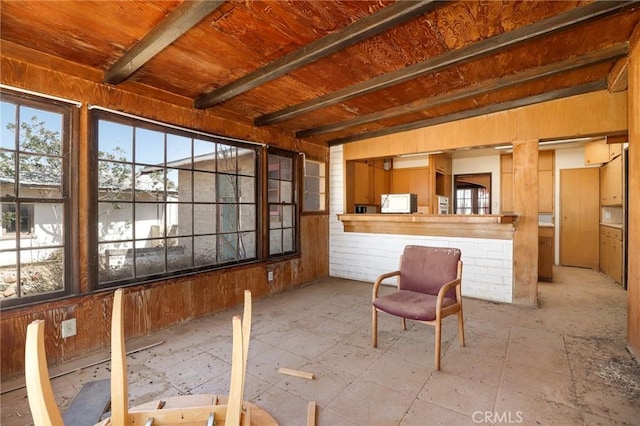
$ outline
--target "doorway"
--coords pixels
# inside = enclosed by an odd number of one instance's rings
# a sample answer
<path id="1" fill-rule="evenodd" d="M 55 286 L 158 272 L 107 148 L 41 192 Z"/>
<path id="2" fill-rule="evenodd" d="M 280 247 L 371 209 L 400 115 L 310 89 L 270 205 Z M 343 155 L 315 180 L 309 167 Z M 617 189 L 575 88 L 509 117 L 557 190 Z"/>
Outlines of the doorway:
<path id="1" fill-rule="evenodd" d="M 578 169 L 560 169 L 560 264 L 564 266 L 572 266 L 589 268 L 598 270 L 599 266 L 599 168 L 580 168 Z"/>
<path id="2" fill-rule="evenodd" d="M 456 175 L 454 178 L 454 214 L 490 214 L 491 206 L 491 173 L 477 173 L 475 174 Z"/>

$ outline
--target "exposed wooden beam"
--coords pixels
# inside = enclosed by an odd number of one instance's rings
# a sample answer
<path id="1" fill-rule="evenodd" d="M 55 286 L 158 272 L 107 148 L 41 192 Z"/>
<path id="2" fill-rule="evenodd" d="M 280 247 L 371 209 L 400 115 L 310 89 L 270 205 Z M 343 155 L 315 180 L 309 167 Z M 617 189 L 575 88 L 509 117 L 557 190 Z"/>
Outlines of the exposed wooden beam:
<path id="1" fill-rule="evenodd" d="M 225 2 L 222 0 L 195 0 L 193 1 L 184 1 L 160 23 L 156 26 L 131 49 L 116 61 L 110 68 L 105 71 L 104 82 L 111 84 L 118 84 L 130 77 L 136 71 L 155 55 L 160 52 Z"/>
<path id="2" fill-rule="evenodd" d="M 422 111 L 452 102 L 496 92 L 504 89 L 569 71 L 611 60 L 627 55 L 628 51 L 628 43 L 623 42 L 602 50 L 591 52 L 576 58 L 570 58 L 524 71 L 500 78 L 488 80 L 472 86 L 448 93 L 431 97 L 395 107 L 340 122 L 296 132 L 296 138 L 304 138 L 339 131 L 359 125 Z"/>
<path id="3" fill-rule="evenodd" d="M 225 101 L 294 70 L 379 33 L 399 24 L 407 21 L 436 8 L 445 3 L 432 0 L 423 0 L 419 1 L 399 1 L 349 25 L 337 32 L 328 35 L 311 43 L 232 82 L 196 99 L 194 103 L 195 108 L 202 109 L 208 108 Z"/>
<path id="4" fill-rule="evenodd" d="M 613 93 L 626 90 L 628 86 L 628 58 L 623 58 L 618 61 L 613 67 L 609 74 L 608 81 L 609 91 Z"/>
<path id="5" fill-rule="evenodd" d="M 435 72 L 454 66 L 494 54 L 528 41 L 578 24 L 603 15 L 614 12 L 634 2 L 630 1 L 601 1 L 589 4 L 518 29 L 501 34 L 440 55 L 396 71 L 373 78 L 299 104 L 288 107 L 281 110 L 258 117 L 253 123 L 257 126 L 268 125 L 283 121 L 308 112 L 380 90 Z"/>
<path id="6" fill-rule="evenodd" d="M 510 101 L 489 105 L 475 109 L 462 111 L 448 115 L 430 118 L 377 130 L 332 140 L 327 144 L 330 146 L 342 144 L 416 129 L 435 125 L 479 116 L 539 103 L 553 100 L 588 93 L 608 88 L 606 80 L 602 80 L 581 85 L 557 90 Z"/>

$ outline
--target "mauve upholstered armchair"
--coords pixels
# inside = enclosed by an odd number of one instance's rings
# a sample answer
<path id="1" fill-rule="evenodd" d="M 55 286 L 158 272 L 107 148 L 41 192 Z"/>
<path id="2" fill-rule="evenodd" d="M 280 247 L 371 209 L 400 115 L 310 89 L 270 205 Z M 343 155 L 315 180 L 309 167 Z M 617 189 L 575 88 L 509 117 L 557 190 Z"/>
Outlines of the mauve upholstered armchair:
<path id="1" fill-rule="evenodd" d="M 402 318 L 402 328 L 406 331 L 406 319 L 418 321 L 435 327 L 435 348 L 434 361 L 436 370 L 440 370 L 441 336 L 441 320 L 449 315 L 458 314 L 458 331 L 460 344 L 464 347 L 464 326 L 461 291 L 462 262 L 460 249 L 407 245 L 400 258 L 399 270 L 380 275 L 374 282 L 372 300 L 372 345 L 377 348 L 377 315 L 379 311 Z M 381 296 L 377 296 L 382 280 L 397 276 L 397 291 Z"/>

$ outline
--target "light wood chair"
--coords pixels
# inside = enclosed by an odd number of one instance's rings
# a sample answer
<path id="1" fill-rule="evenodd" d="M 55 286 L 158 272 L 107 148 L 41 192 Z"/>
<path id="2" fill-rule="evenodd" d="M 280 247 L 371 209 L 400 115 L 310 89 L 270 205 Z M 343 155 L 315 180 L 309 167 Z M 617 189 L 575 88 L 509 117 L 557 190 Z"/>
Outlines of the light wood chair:
<path id="1" fill-rule="evenodd" d="M 406 318 L 411 319 L 435 327 L 435 345 L 434 362 L 436 371 L 440 369 L 441 338 L 442 319 L 449 315 L 458 314 L 458 331 L 460 344 L 464 347 L 464 326 L 461 291 L 462 262 L 460 249 L 409 245 L 405 247 L 400 262 L 399 270 L 380 275 L 374 282 L 372 300 L 372 345 L 377 348 L 377 315 L 379 311 L 402 318 L 402 328 L 406 331 Z M 383 280 L 394 276 L 397 277 L 397 291 L 383 296 L 378 296 L 380 284 Z"/>
<path id="2" fill-rule="evenodd" d="M 235 315 L 232 320 L 233 336 L 230 392 L 226 404 L 218 404 L 218 397 L 213 395 L 190 395 L 185 398 L 178 397 L 166 398 L 174 404 L 167 404 L 167 408 L 156 408 L 146 409 L 145 405 L 130 410 L 128 406 L 128 395 L 127 368 L 124 333 L 124 289 L 117 289 L 114 294 L 111 329 L 111 417 L 100 422 L 100 426 L 111 425 L 121 426 L 130 425 L 201 425 L 210 424 L 215 417 L 216 424 L 225 424 L 225 426 L 278 425 L 265 411 L 254 405 L 243 401 L 243 397 L 251 329 L 252 311 L 251 291 L 246 290 L 244 294 L 244 304 L 243 319 Z M 44 321 L 38 320 L 28 325 L 25 352 L 25 373 L 29 404 L 35 426 L 64 426 L 63 419 L 55 402 L 49 377 L 44 342 Z"/>
<path id="3" fill-rule="evenodd" d="M 45 350 L 44 337 L 45 324 L 43 320 L 36 320 L 29 324 L 27 328 L 25 351 L 25 377 L 29 406 L 35 426 L 60 426 L 64 425 L 62 417 L 55 401 L 50 381 Z"/>
<path id="4" fill-rule="evenodd" d="M 128 409 L 126 372 L 127 368 L 124 346 L 123 289 L 117 289 L 114 295 L 111 344 L 112 348 L 112 366 L 111 375 L 112 393 L 111 418 L 101 423 L 103 425 L 113 425 L 117 426 L 150 424 L 157 426 L 178 424 L 183 425 L 203 425 L 211 423 L 214 418 L 217 425 L 224 422 L 225 426 L 249 426 L 252 422 L 252 405 L 243 404 L 243 395 L 251 326 L 252 309 L 251 292 L 247 289 L 244 294 L 244 308 L 242 321 L 238 315 L 232 318 L 233 336 L 231 378 L 229 397 L 226 404 L 218 405 L 215 397 L 213 401 L 203 398 L 206 404 L 183 407 L 172 407 L 149 409 Z"/>

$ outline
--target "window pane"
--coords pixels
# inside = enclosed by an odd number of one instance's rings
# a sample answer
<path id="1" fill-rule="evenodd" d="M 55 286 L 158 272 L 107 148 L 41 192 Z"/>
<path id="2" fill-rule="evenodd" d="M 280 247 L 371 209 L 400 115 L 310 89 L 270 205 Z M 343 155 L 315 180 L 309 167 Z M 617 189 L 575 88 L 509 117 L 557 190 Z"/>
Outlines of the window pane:
<path id="1" fill-rule="evenodd" d="M 26 214 L 33 216 L 30 218 L 32 237 L 30 244 L 32 246 L 39 246 L 62 245 L 64 242 L 64 206 L 60 203 L 39 203 L 35 204 L 21 204 L 22 217 Z"/>
<path id="2" fill-rule="evenodd" d="M 98 126 L 98 156 L 100 159 L 132 162 L 133 144 L 133 127 L 111 122 L 110 121 L 100 120 Z"/>
<path id="3" fill-rule="evenodd" d="M 135 162 L 150 165 L 164 165 L 164 134 L 159 132 L 141 128 L 135 128 Z"/>
<path id="4" fill-rule="evenodd" d="M 194 234 L 212 234 L 216 232 L 216 205 L 212 204 L 197 204 L 193 206 L 194 212 Z"/>
<path id="5" fill-rule="evenodd" d="M 98 184 L 99 194 L 98 196 L 100 200 L 131 200 L 132 194 L 133 170 L 132 166 L 125 164 L 106 161 L 98 161 Z"/>
<path id="6" fill-rule="evenodd" d="M 239 190 L 238 194 L 240 202 L 245 203 L 256 203 L 256 179 L 252 177 L 244 177 L 240 176 L 238 179 Z"/>
<path id="7" fill-rule="evenodd" d="M 257 249 L 256 244 L 256 233 L 241 233 L 239 239 L 239 259 L 251 259 L 256 258 Z"/>
<path id="8" fill-rule="evenodd" d="M 237 253 L 238 245 L 237 234 L 233 233 L 234 234 L 222 234 L 218 236 L 218 259 L 219 263 L 224 263 L 236 260 L 238 257 Z"/>
<path id="9" fill-rule="evenodd" d="M 293 181 L 293 162 L 292 158 L 284 157 L 280 157 L 280 165 L 281 169 L 280 174 L 280 179 L 288 181 Z"/>
<path id="10" fill-rule="evenodd" d="M 159 170 L 156 168 L 151 168 L 140 166 L 136 166 L 136 177 L 135 186 L 136 190 L 135 195 L 136 201 L 145 201 L 158 200 L 160 201 L 164 199 L 165 183 L 164 170 Z"/>
<path id="11" fill-rule="evenodd" d="M 268 182 L 268 202 L 271 203 L 279 203 L 280 201 L 280 191 L 279 189 L 280 185 L 280 181 L 270 179 Z"/>
<path id="12" fill-rule="evenodd" d="M 191 168 L 192 164 L 191 157 L 191 138 L 173 134 L 166 134 L 166 157 L 167 166 L 178 168 Z"/>
<path id="13" fill-rule="evenodd" d="M 62 162 L 61 158 L 35 155 L 19 155 L 19 174 L 18 179 L 20 183 L 20 197 L 51 198 L 59 198 L 62 193 Z"/>
<path id="14" fill-rule="evenodd" d="M 165 249 L 163 246 L 157 247 L 150 247 L 148 241 L 136 241 L 135 260 L 136 258 L 136 276 L 145 276 L 159 274 L 165 272 Z"/>
<path id="15" fill-rule="evenodd" d="M 237 181 L 237 177 L 233 175 L 221 174 L 217 174 L 217 188 L 218 202 L 227 202 L 232 203 L 236 202 Z"/>
<path id="16" fill-rule="evenodd" d="M 285 181 L 281 181 L 281 186 L 280 201 L 282 202 L 289 203 L 293 202 L 293 183 L 291 182 Z"/>
<path id="17" fill-rule="evenodd" d="M 20 286 L 23 295 L 28 295 L 45 293 L 62 290 L 64 281 L 64 266 L 63 251 L 60 249 L 42 249 L 38 250 L 22 250 L 20 253 L 20 277 L 21 281 Z"/>
<path id="18" fill-rule="evenodd" d="M 0 151 L 0 194 L 8 196 L 16 196 L 15 191 L 14 184 L 16 180 L 15 156 L 14 152 Z"/>
<path id="19" fill-rule="evenodd" d="M 133 278 L 133 249 L 131 241 L 126 243 L 111 243 L 98 245 L 99 259 L 99 282 L 101 283 Z"/>
<path id="20" fill-rule="evenodd" d="M 15 122 L 16 116 L 16 104 L 2 101 L 1 105 L 0 116 L 0 147 L 12 150 L 16 150 L 16 142 L 15 138 L 16 132 Z"/>
<path id="21" fill-rule="evenodd" d="M 193 267 L 192 256 L 192 237 L 182 237 L 180 238 L 170 238 L 167 242 L 167 258 L 168 263 L 167 267 L 168 271 L 174 271 L 188 269 Z"/>
<path id="22" fill-rule="evenodd" d="M 184 202 L 192 202 L 192 185 L 193 175 L 192 171 L 169 169 L 167 175 L 168 186 L 167 187 L 168 191 L 172 191 L 171 194 L 177 196 L 178 200 Z M 175 184 L 175 194 L 173 191 L 173 184 Z"/>
<path id="23" fill-rule="evenodd" d="M 241 231 L 252 231 L 257 229 L 256 218 L 256 205 L 240 205 L 240 214 L 238 230 Z"/>
<path id="24" fill-rule="evenodd" d="M 194 139 L 193 143 L 193 147 L 194 167 L 203 170 L 208 170 L 215 171 L 215 168 L 211 168 L 212 165 L 215 165 L 215 153 L 216 145 L 214 142 L 201 140 L 199 139 Z"/>
<path id="25" fill-rule="evenodd" d="M 268 178 L 271 179 L 279 179 L 280 177 L 280 157 L 275 155 L 269 155 L 268 158 Z"/>
<path id="26" fill-rule="evenodd" d="M 18 209 L 16 203 L 2 202 L 2 236 L 5 236 L 9 234 L 13 234 L 25 232 L 30 232 L 29 218 L 24 216 L 23 212 L 18 213 Z M 3 248 L 17 248 L 17 243 L 16 239 L 11 239 L 12 243 L 8 243 L 4 240 Z M 14 263 L 15 265 L 15 258 Z"/>
<path id="27" fill-rule="evenodd" d="M 256 154 L 254 150 L 248 149 L 238 148 L 238 173 L 244 175 L 251 176 L 255 176 L 256 172 Z"/>
<path id="28" fill-rule="evenodd" d="M 192 221 L 192 205 L 190 204 L 178 203 L 180 204 L 169 204 L 167 211 L 168 237 L 175 236 L 191 235 L 193 232 Z M 177 218 L 175 215 L 177 208 Z"/>
<path id="29" fill-rule="evenodd" d="M 219 232 L 233 232 L 237 231 L 238 220 L 237 219 L 237 206 L 233 204 L 224 204 L 222 205 L 218 205 L 219 218 L 220 224 Z"/>
<path id="30" fill-rule="evenodd" d="M 269 234 L 270 238 L 269 243 L 270 243 L 269 250 L 270 255 L 278 254 L 282 253 L 282 230 L 278 229 L 272 229 Z"/>
<path id="31" fill-rule="evenodd" d="M 283 252 L 289 252 L 293 251 L 295 246 L 294 241 L 294 234 L 293 229 L 283 229 L 283 241 L 282 246 Z"/>
<path id="32" fill-rule="evenodd" d="M 62 156 L 62 141 L 61 139 L 63 114 L 22 106 L 20 109 L 20 150 L 31 153 L 46 154 L 57 156 Z"/>
<path id="33" fill-rule="evenodd" d="M 135 210 L 135 239 L 148 238 L 156 239 L 164 237 L 164 203 L 137 203 Z"/>
<path id="34" fill-rule="evenodd" d="M 218 144 L 217 161 L 217 172 L 230 173 L 235 174 L 237 171 L 237 151 L 236 147 L 220 144 Z"/>
<path id="35" fill-rule="evenodd" d="M 216 173 L 198 172 L 193 172 L 194 180 L 194 202 L 212 202 L 216 201 Z"/>
<path id="36" fill-rule="evenodd" d="M 216 235 L 210 235 L 208 236 L 204 236 L 194 237 L 194 266 L 201 266 L 212 265 L 216 264 Z"/>
<path id="37" fill-rule="evenodd" d="M 283 206 L 282 207 L 282 214 L 283 212 L 282 221 L 282 226 L 285 227 L 292 227 L 294 224 L 294 215 L 293 211 L 294 207 L 291 205 L 285 205 Z"/>
<path id="38" fill-rule="evenodd" d="M 133 224 L 133 211 L 132 204 L 128 203 L 104 202 L 99 203 L 98 224 L 98 229 L 99 241 L 115 241 L 132 239 L 133 235 L 132 222 Z"/>

